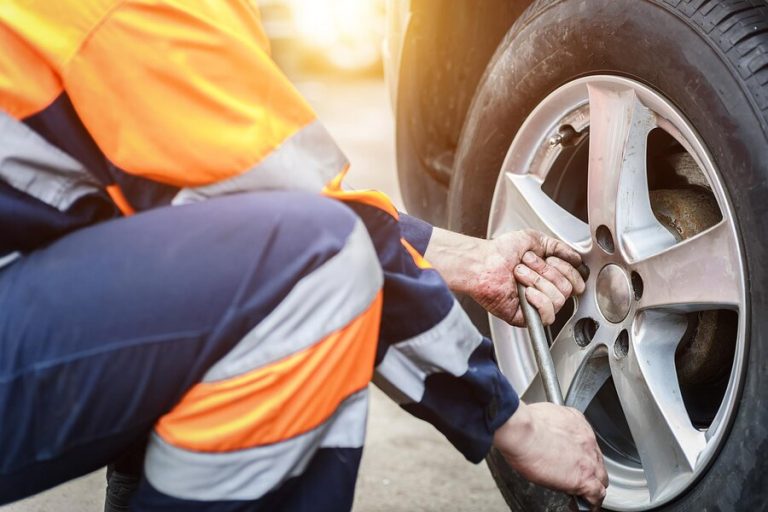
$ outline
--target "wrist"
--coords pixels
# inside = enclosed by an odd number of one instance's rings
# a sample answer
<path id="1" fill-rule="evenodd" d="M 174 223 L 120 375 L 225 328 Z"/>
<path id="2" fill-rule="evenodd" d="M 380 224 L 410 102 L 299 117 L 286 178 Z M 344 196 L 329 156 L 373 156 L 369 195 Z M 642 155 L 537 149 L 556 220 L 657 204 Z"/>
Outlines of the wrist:
<path id="1" fill-rule="evenodd" d="M 530 407 L 521 400 L 515 413 L 500 427 L 496 430 L 493 440 L 493 445 L 504 454 L 506 458 L 514 457 L 515 452 L 529 443 L 533 436 L 535 428 L 533 416 L 530 411 Z"/>

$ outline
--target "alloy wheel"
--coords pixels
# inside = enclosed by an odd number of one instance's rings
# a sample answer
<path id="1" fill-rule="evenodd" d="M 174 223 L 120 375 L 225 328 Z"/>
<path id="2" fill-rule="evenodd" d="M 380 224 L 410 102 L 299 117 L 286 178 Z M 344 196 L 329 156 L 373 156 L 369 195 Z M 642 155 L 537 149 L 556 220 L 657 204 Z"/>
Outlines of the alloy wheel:
<path id="1" fill-rule="evenodd" d="M 595 429 L 604 452 L 611 483 L 605 503 L 606 508 L 624 511 L 647 510 L 670 501 L 688 489 L 711 463 L 722 443 L 735 411 L 744 370 L 746 301 L 744 267 L 736 225 L 722 180 L 702 141 L 681 113 L 661 95 L 639 82 L 615 76 L 590 76 L 566 84 L 543 100 L 522 126 L 511 145 L 501 171 L 491 209 L 489 237 L 517 229 L 534 228 L 565 241 L 580 252 L 591 271 L 585 293 L 558 316 L 551 350 L 567 404 L 584 411 Z M 491 326 L 500 366 L 525 401 L 545 400 L 527 333 L 491 317 Z"/>

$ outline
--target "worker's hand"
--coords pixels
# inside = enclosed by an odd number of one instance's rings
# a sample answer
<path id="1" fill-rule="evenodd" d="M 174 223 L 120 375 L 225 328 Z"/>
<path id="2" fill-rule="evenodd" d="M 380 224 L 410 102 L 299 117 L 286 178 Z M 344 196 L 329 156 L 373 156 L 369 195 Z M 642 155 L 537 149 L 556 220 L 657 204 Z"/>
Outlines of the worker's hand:
<path id="1" fill-rule="evenodd" d="M 533 230 L 511 232 L 492 240 L 479 239 L 435 228 L 425 256 L 441 274 L 452 290 L 467 294 L 492 314 L 515 326 L 526 326 L 519 304 L 516 282 L 520 282 L 527 287 L 526 298 L 538 311 L 545 325 L 550 325 L 568 298 L 584 291 L 585 283 L 576 268 L 582 263 L 580 255 L 564 243 Z"/>
<path id="2" fill-rule="evenodd" d="M 580 496 L 590 504 L 594 510 L 599 510 L 606 493 L 608 478 L 600 451 L 593 431 L 581 413 L 574 409 L 547 403 L 525 404 L 521 402 L 520 407 L 505 424 L 496 431 L 493 445 L 498 449 L 510 466 L 528 480 L 536 484 L 575 496 Z"/>

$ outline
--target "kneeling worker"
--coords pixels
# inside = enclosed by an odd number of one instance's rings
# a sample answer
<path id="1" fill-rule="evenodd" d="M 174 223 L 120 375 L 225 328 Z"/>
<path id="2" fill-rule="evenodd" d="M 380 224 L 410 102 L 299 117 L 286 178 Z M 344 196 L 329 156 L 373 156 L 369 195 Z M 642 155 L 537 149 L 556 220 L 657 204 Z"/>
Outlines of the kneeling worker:
<path id="1" fill-rule="evenodd" d="M 342 189 L 347 163 L 313 112 L 272 61 L 257 12 L 250 1 L 138 0 L 8 0 L 0 5 L 0 341 L 0 505 L 21 499 L 114 462 L 138 444 L 144 471 L 129 508 L 135 511 L 349 511 L 365 434 L 370 379 L 410 413 L 433 424 L 470 461 L 479 462 L 495 445 L 513 467 L 532 481 L 584 497 L 596 507 L 603 500 L 607 479 L 593 432 L 579 412 L 547 404 L 524 405 L 494 363 L 491 342 L 478 333 L 448 289 L 467 292 L 493 313 L 520 326 L 515 280 L 528 285 L 527 296 L 548 322 L 569 296 L 585 287 L 574 267 L 581 258 L 563 244 L 533 232 L 512 233 L 490 242 L 442 231 L 396 211 L 383 194 Z"/>

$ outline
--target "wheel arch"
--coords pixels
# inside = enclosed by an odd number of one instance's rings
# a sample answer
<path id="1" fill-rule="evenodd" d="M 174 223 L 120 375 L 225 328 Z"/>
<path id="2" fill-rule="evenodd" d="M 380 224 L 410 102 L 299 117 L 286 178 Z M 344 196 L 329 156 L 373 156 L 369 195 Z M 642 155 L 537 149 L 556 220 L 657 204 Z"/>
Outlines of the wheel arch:
<path id="1" fill-rule="evenodd" d="M 404 38 L 397 86 L 396 125 L 397 166 L 403 197 L 409 211 L 437 225 L 446 225 L 448 191 L 453 173 L 454 157 L 467 113 L 483 73 L 504 36 L 533 0 L 456 0 L 448 10 L 443 0 L 411 0 L 411 17 Z"/>

